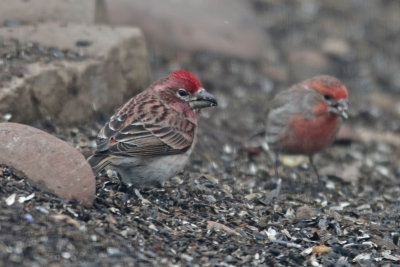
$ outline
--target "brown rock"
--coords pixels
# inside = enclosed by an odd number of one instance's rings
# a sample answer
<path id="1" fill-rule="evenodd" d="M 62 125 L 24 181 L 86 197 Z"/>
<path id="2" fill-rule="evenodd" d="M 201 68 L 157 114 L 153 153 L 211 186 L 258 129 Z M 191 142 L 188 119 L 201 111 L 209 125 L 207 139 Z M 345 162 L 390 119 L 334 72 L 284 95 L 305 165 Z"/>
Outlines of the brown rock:
<path id="1" fill-rule="evenodd" d="M 331 56 L 334 56 L 342 58 L 349 56 L 351 50 L 349 45 L 345 40 L 341 39 L 331 38 L 327 38 L 322 44 L 322 51 Z"/>
<path id="2" fill-rule="evenodd" d="M 316 246 L 312 247 L 312 253 L 321 254 L 327 254 L 331 252 L 331 248 L 324 245 L 318 245 L 320 246 Z"/>
<path id="3" fill-rule="evenodd" d="M 307 205 L 304 205 L 300 207 L 296 210 L 296 219 L 300 220 L 301 219 L 308 219 L 314 216 L 315 215 L 313 210 Z"/>
<path id="4" fill-rule="evenodd" d="M 392 94 L 387 94 L 380 92 L 374 92 L 370 94 L 369 95 L 369 99 L 372 105 L 378 106 L 380 108 L 400 118 L 400 98 L 398 95 Z"/>
<path id="5" fill-rule="evenodd" d="M 64 199 L 69 200 L 75 199 L 87 207 L 91 207 L 95 197 L 95 179 L 90 166 L 86 161 L 82 154 L 63 141 L 38 129 L 25 125 L 14 123 L 0 123 L 0 164 L 4 164 L 22 172 L 25 176 L 37 185 L 37 187 L 43 190 L 52 192 Z"/>
<path id="6" fill-rule="evenodd" d="M 378 245 L 379 246 L 389 250 L 400 250 L 400 248 L 397 246 L 392 242 L 388 240 L 387 240 L 375 235 L 374 235 L 372 236 L 371 237 L 371 241 Z"/>
<path id="7" fill-rule="evenodd" d="M 269 65 L 265 65 L 263 68 L 264 73 L 270 78 L 277 81 L 282 82 L 287 82 L 288 80 L 288 73 L 286 69 L 285 68 L 271 65 L 267 64 Z"/>
<path id="8" fill-rule="evenodd" d="M 337 140 L 349 140 L 359 142 L 368 143 L 375 142 L 379 142 L 391 145 L 396 147 L 400 147 L 400 134 L 388 131 L 379 131 L 373 130 L 363 127 L 355 127 L 351 128 L 345 125 L 339 130 Z"/>
<path id="9" fill-rule="evenodd" d="M 0 28 L 0 39 L 10 40 L 15 39 L 22 43 L 37 42 L 46 47 L 51 47 L 63 51 L 72 51 L 84 55 L 87 59 L 80 61 L 71 61 L 64 59 L 42 62 L 37 62 L 26 65 L 26 74 L 22 77 L 14 77 L 0 92 L 0 113 L 11 113 L 12 121 L 28 123 L 47 117 L 60 124 L 73 124 L 90 120 L 101 114 L 107 116 L 129 98 L 138 93 L 149 85 L 149 69 L 146 45 L 140 30 L 136 28 L 75 25 L 62 26 L 54 23 L 12 28 Z M 77 46 L 75 42 L 82 40 L 90 44 L 84 47 Z M 16 101 L 20 105 L 15 105 Z"/>
<path id="10" fill-rule="evenodd" d="M 288 58 L 290 65 L 291 70 L 297 80 L 303 80 L 315 76 L 319 74 L 324 74 L 329 73 L 329 61 L 326 56 L 322 53 L 318 51 L 310 49 L 304 49 L 302 50 L 293 50 L 288 54 Z"/>

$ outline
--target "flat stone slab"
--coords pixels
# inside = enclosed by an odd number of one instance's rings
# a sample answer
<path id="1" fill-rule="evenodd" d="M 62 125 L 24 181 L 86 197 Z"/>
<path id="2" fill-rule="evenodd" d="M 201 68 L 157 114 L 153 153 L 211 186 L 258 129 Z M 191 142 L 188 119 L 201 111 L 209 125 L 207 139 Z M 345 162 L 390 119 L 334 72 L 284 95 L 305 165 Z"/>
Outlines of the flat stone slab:
<path id="1" fill-rule="evenodd" d="M 230 56 L 258 61 L 272 46 L 260 24 L 250 1 L 236 0 L 187 0 L 183 1 L 169 0 L 106 0 L 107 14 L 109 21 L 112 25 L 130 25 L 140 27 L 143 31 L 150 45 L 158 49 L 172 48 L 177 50 L 202 51 L 210 51 Z"/>
<path id="2" fill-rule="evenodd" d="M 95 198 L 95 178 L 89 165 L 81 153 L 63 141 L 43 131 L 26 125 L 15 123 L 0 123 L 0 163 L 11 167 L 21 172 L 41 190 L 53 192 L 61 198 L 69 201 L 74 199 L 80 202 L 87 207 L 91 207 Z"/>
<path id="3" fill-rule="evenodd" d="M 99 21 L 99 16 L 97 15 L 102 9 L 98 7 L 103 5 L 103 1 L 95 0 L 87 0 L 83 1 L 79 0 L 32 0 L 27 1 L 25 0 L 0 0 L 0 23 L 4 23 L 6 21 L 26 23 L 36 23 L 52 21 L 56 21 L 65 23 L 69 22 L 82 23 L 93 23 Z"/>
<path id="4" fill-rule="evenodd" d="M 3 86 L 0 83 L 0 114 L 10 114 L 13 122 L 31 123 L 41 119 L 48 118 L 60 124 L 71 124 L 82 123 L 95 119 L 100 115 L 107 117 L 119 106 L 128 99 L 148 86 L 150 78 L 149 63 L 145 41 L 141 32 L 138 28 L 130 27 L 116 27 L 73 24 L 63 25 L 55 23 L 47 23 L 43 24 L 8 28 L 0 28 L 0 40 L 18 40 L 20 47 L 24 44 L 38 44 L 44 47 L 48 47 L 57 56 L 26 63 L 20 76 L 15 76 Z M 71 51 L 81 56 L 76 60 L 70 60 L 65 55 Z M 14 56 L 2 60 L 2 64 L 13 65 Z"/>

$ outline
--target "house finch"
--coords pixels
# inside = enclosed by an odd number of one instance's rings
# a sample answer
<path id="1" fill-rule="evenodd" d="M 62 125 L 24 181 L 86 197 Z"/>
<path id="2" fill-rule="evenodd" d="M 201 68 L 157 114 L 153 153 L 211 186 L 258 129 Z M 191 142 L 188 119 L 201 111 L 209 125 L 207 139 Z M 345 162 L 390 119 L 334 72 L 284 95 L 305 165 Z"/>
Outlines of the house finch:
<path id="1" fill-rule="evenodd" d="M 120 107 L 99 132 L 97 140 L 97 148 L 92 156 L 88 160 L 96 175 L 109 165 L 118 172 L 123 182 L 140 187 L 145 187 L 160 184 L 173 176 L 184 167 L 194 146 L 196 137 L 197 122 L 201 112 L 200 109 L 218 105 L 215 97 L 204 89 L 199 79 L 192 73 L 184 71 L 175 71 L 166 78 L 158 81 Z"/>
<path id="2" fill-rule="evenodd" d="M 278 156 L 280 152 L 291 154 L 301 154 L 308 155 L 310 162 L 319 180 L 318 170 L 313 162 L 313 155 L 318 152 L 331 145 L 335 138 L 341 123 L 341 118 L 348 119 L 348 93 L 344 84 L 336 78 L 329 76 L 317 76 L 294 85 L 286 90 L 281 92 L 273 99 L 267 119 L 266 132 L 266 140 L 271 149 L 275 152 L 276 157 L 275 164 L 275 175 L 278 175 L 277 167 L 278 161 Z"/>

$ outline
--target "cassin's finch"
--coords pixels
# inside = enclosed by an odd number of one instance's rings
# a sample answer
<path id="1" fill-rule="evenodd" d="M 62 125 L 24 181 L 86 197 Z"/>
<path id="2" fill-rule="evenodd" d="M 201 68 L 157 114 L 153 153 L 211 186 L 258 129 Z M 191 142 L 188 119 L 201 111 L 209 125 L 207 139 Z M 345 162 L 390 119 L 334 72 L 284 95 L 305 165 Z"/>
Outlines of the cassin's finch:
<path id="1" fill-rule="evenodd" d="M 283 91 L 276 95 L 271 104 L 270 111 L 267 118 L 266 133 L 266 140 L 272 150 L 276 152 L 275 173 L 277 177 L 277 164 L 278 156 L 280 152 L 291 154 L 301 154 L 308 155 L 312 166 L 319 179 L 318 171 L 313 162 L 313 155 L 332 144 L 340 127 L 342 118 L 347 119 L 348 115 L 348 92 L 344 84 L 336 78 L 329 76 L 317 76 L 294 85 L 288 89 Z"/>
<path id="2" fill-rule="evenodd" d="M 110 119 L 99 132 L 97 142 L 97 148 L 92 156 L 88 160 L 97 176 L 107 165 L 116 170 L 124 182 L 139 187 L 146 187 L 163 183 L 168 179 L 175 175 L 184 167 L 195 144 L 197 123 L 202 108 L 217 106 L 217 99 L 205 90 L 197 77 L 192 73 L 184 71 L 175 71 L 166 78 L 156 82 L 144 91 L 131 99 L 121 107 Z"/>

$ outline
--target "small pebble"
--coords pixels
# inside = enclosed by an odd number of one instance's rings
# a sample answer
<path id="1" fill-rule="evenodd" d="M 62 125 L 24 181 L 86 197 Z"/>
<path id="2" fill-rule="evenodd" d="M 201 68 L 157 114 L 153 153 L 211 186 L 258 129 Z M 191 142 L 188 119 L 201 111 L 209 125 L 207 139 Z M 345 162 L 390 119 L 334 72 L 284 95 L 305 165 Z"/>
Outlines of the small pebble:
<path id="1" fill-rule="evenodd" d="M 31 223 L 34 222 L 34 219 L 32 215 L 28 213 L 29 214 L 25 214 L 24 217 L 27 221 Z"/>

